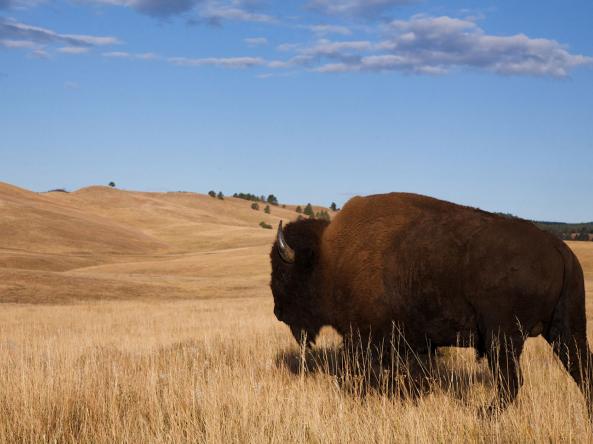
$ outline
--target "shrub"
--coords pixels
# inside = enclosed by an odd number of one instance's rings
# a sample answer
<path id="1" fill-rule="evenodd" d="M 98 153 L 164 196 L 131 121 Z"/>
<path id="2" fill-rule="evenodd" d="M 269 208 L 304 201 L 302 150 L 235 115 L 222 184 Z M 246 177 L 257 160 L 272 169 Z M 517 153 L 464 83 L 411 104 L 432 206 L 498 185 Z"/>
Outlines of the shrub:
<path id="1" fill-rule="evenodd" d="M 216 198 L 216 192 L 212 190 L 208 192 L 208 195 L 213 198 Z"/>
<path id="2" fill-rule="evenodd" d="M 303 210 L 302 210 L 301 206 L 297 206 L 295 211 L 298 213 L 302 213 Z"/>
<path id="3" fill-rule="evenodd" d="M 268 214 L 272 213 L 271 212 L 270 206 L 268 205 L 266 205 L 265 209 L 264 207 L 264 212 Z"/>
<path id="4" fill-rule="evenodd" d="M 339 210 L 338 209 L 337 206 L 335 202 L 332 202 L 330 206 L 330 209 L 335 212 Z"/>
<path id="5" fill-rule="evenodd" d="M 258 203 L 255 202 L 251 204 L 251 209 L 258 211 L 259 210 L 259 206 Z"/>
<path id="6" fill-rule="evenodd" d="M 224 196 L 222 192 L 219 191 L 217 195 L 217 198 L 221 200 L 224 200 Z"/>
<path id="7" fill-rule="evenodd" d="M 312 205 L 309 203 L 308 203 L 305 208 L 303 212 L 304 212 L 304 214 L 310 217 L 314 217 L 315 215 Z"/>
<path id="8" fill-rule="evenodd" d="M 272 225 L 265 223 L 267 222 L 261 221 L 259 224 L 261 228 L 267 229 L 271 229 L 273 228 Z"/>

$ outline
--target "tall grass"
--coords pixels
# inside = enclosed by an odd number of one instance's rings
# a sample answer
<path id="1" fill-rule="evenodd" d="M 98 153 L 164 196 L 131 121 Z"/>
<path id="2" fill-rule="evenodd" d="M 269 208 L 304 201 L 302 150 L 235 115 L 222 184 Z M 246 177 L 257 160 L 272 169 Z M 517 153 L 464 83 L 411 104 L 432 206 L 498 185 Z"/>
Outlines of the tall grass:
<path id="1" fill-rule="evenodd" d="M 477 359 L 471 349 L 447 348 L 427 364 L 421 363 L 422 389 L 406 389 L 407 368 L 393 375 L 364 359 L 350 362 L 338 347 L 339 337 L 325 330 L 313 352 L 304 352 L 294 342 L 287 329 L 274 319 L 268 297 L 244 300 L 227 300 L 155 303 L 115 302 L 57 306 L 3 305 L 0 314 L 0 440 L 4 442 L 309 442 L 593 442 L 582 395 L 542 339 L 529 339 L 522 359 L 525 381 L 516 403 L 496 418 L 482 418 L 477 412 L 495 396 L 493 381 L 485 361 Z"/>

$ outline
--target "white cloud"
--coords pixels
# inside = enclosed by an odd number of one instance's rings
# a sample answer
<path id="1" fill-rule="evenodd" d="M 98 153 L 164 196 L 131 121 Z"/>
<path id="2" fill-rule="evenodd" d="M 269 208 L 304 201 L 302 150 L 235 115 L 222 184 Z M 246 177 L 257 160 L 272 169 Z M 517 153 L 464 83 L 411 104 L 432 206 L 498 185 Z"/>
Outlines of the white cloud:
<path id="1" fill-rule="evenodd" d="M 275 69 L 286 68 L 290 68 L 298 66 L 306 66 L 314 68 L 314 65 L 324 58 L 338 60 L 352 65 L 360 61 L 361 54 L 372 49 L 374 45 L 369 41 L 364 40 L 358 41 L 332 41 L 325 39 L 321 39 L 310 46 L 304 46 L 288 44 L 282 45 L 278 48 L 285 51 L 297 51 L 296 55 L 287 60 L 277 60 L 269 62 L 268 66 Z"/>
<path id="2" fill-rule="evenodd" d="M 265 65 L 266 61 L 262 58 L 256 57 L 224 57 L 218 58 L 214 57 L 202 58 L 172 57 L 167 60 L 171 63 L 182 66 L 217 66 L 227 68 L 246 68 Z"/>
<path id="3" fill-rule="evenodd" d="M 44 45 L 57 43 L 72 46 L 98 46 L 113 45 L 119 43 L 118 39 L 114 37 L 99 36 L 76 34 L 62 34 L 49 29 L 26 24 L 17 21 L 0 18 L 0 39 L 4 40 L 8 39 L 34 42 L 35 44 Z"/>
<path id="4" fill-rule="evenodd" d="M 225 21 L 257 22 L 260 23 L 273 23 L 277 20 L 270 15 L 254 11 L 243 6 L 241 1 L 222 2 L 209 0 L 204 2 L 199 9 L 199 15 L 202 20 L 212 25 L 219 25 Z"/>
<path id="5" fill-rule="evenodd" d="M 89 47 L 73 46 L 68 46 L 64 47 L 58 48 L 58 51 L 62 53 L 68 54 L 72 54 L 74 55 L 86 53 L 89 51 Z"/>
<path id="6" fill-rule="evenodd" d="M 314 61 L 314 57 L 309 55 L 298 55 L 286 60 L 276 60 L 270 61 L 266 64 L 269 68 L 280 69 L 291 68 L 295 67 L 311 65 Z"/>
<path id="7" fill-rule="evenodd" d="M 373 44 L 369 41 L 364 40 L 358 41 L 332 41 L 325 39 L 321 39 L 312 46 L 300 50 L 300 52 L 306 55 L 334 57 L 341 58 L 353 53 L 367 51 L 373 48 Z"/>
<path id="8" fill-rule="evenodd" d="M 7 48 L 26 49 L 32 49 L 38 47 L 38 44 L 32 41 L 28 40 L 18 40 L 4 39 L 0 39 L 0 46 L 3 46 Z"/>
<path id="9" fill-rule="evenodd" d="M 250 22 L 271 23 L 276 21 L 274 17 L 260 12 L 255 9 L 258 2 L 251 0 L 80 0 L 90 3 L 98 3 L 107 5 L 129 7 L 140 13 L 154 17 L 165 19 L 187 13 L 197 13 L 198 20 L 192 19 L 190 23 L 207 23 L 213 25 L 219 25 L 226 21 L 239 21 Z"/>
<path id="10" fill-rule="evenodd" d="M 508 36 L 489 35 L 472 20 L 441 17 L 414 16 L 408 21 L 397 20 L 388 25 L 388 37 L 381 42 L 357 41 L 350 42 L 322 40 L 306 48 L 299 47 L 294 50 L 311 58 L 305 61 L 310 65 L 314 58 L 320 63 L 312 70 L 329 73 L 351 71 L 392 71 L 436 75 L 445 74 L 454 69 L 464 68 L 479 69 L 507 75 L 527 75 L 565 77 L 576 67 L 593 63 L 592 57 L 570 53 L 566 47 L 554 40 L 538 38 L 530 38 L 523 34 Z M 275 67 L 286 67 L 295 65 L 289 62 L 276 62 Z"/>
<path id="11" fill-rule="evenodd" d="M 160 58 L 160 56 L 154 53 L 150 52 L 146 52 L 144 53 L 140 53 L 134 54 L 134 58 L 141 60 L 156 60 Z"/>
<path id="12" fill-rule="evenodd" d="M 0 0 L 0 10 L 5 9 L 22 9 L 32 7 L 45 2 L 45 0 Z"/>
<path id="13" fill-rule="evenodd" d="M 244 41 L 246 44 L 252 47 L 265 45 L 269 44 L 267 38 L 263 37 L 254 37 L 252 38 L 245 38 Z"/>
<path id="14" fill-rule="evenodd" d="M 160 58 L 160 56 L 156 54 L 151 52 L 141 53 L 131 53 L 123 51 L 113 51 L 111 52 L 106 52 L 102 53 L 102 57 L 113 58 L 127 59 L 146 60 L 156 60 Z"/>
<path id="15" fill-rule="evenodd" d="M 311 0 L 308 6 L 323 13 L 330 15 L 363 16 L 374 16 L 383 12 L 393 7 L 414 3 L 414 0 Z"/>
<path id="16" fill-rule="evenodd" d="M 305 28 L 320 36 L 324 36 L 330 34 L 347 35 L 351 35 L 352 32 L 349 27 L 337 25 L 323 24 L 319 24 L 317 25 L 313 25 L 305 26 Z"/>
<path id="17" fill-rule="evenodd" d="M 80 0 L 89 3 L 98 3 L 108 5 L 129 7 L 143 14 L 155 17 L 165 18 L 191 11 L 196 5 L 202 1 L 198 0 Z"/>
<path id="18" fill-rule="evenodd" d="M 115 58 L 132 58 L 132 56 L 130 53 L 121 51 L 114 51 L 112 52 L 106 52 L 102 54 L 104 57 Z"/>
<path id="19" fill-rule="evenodd" d="M 368 58 L 362 62 L 362 67 L 369 69 L 403 69 L 417 72 L 444 73 L 455 67 L 468 67 L 488 70 L 503 74 L 547 75 L 557 77 L 567 76 L 574 67 L 593 62 L 592 58 L 570 53 L 565 46 L 553 40 L 537 38 L 530 38 L 523 34 L 508 36 L 487 35 L 475 22 L 447 17 L 434 17 L 416 16 L 407 21 L 394 21 L 391 26 L 396 34 L 379 46 L 390 53 L 380 58 Z M 389 54 L 397 57 L 390 59 Z"/>
<path id="20" fill-rule="evenodd" d="M 50 55 L 45 49 L 41 48 L 36 48 L 38 49 L 34 49 L 31 53 L 31 55 L 37 58 L 43 59 L 47 59 L 50 58 Z"/>
<path id="21" fill-rule="evenodd" d="M 277 46 L 276 49 L 279 51 L 281 51 L 285 52 L 297 50 L 301 45 L 297 43 L 285 43 Z"/>

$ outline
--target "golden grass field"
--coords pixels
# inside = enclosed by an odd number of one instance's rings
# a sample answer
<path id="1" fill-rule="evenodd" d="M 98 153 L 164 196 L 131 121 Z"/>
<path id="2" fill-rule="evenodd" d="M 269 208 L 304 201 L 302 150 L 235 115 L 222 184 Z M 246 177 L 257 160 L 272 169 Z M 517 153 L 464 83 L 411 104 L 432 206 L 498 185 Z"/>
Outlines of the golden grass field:
<path id="1" fill-rule="evenodd" d="M 429 389 L 418 396 L 400 397 L 379 389 L 363 392 L 358 377 L 333 368 L 339 340 L 328 328 L 313 353 L 303 356 L 285 326 L 273 318 L 268 255 L 275 231 L 258 227 L 261 220 L 274 224 L 296 218 L 293 209 L 273 207 L 271 216 L 250 209 L 250 202 L 229 198 L 221 201 L 193 193 L 140 193 L 93 187 L 70 193 L 34 193 L 0 183 L 0 381 L 0 442 L 338 442 L 593 442 L 593 428 L 587 419 L 583 397 L 541 338 L 528 340 L 522 363 L 526 381 L 515 404 L 497 418 L 483 419 L 476 413 L 494 397 L 493 382 L 484 360 L 477 362 L 471 350 L 450 348 L 434 360 Z M 585 269 L 589 298 L 593 287 L 593 243 L 573 242 L 572 247 Z M 309 371 L 298 371 L 303 361 Z"/>

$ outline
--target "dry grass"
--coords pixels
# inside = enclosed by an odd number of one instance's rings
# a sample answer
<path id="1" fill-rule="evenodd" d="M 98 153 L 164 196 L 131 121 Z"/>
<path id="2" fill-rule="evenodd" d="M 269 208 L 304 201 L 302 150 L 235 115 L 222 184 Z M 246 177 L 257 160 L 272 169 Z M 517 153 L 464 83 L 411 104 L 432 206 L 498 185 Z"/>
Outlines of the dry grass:
<path id="1" fill-rule="evenodd" d="M 331 365 L 336 338 L 327 331 L 311 360 L 321 363 L 319 369 L 309 363 L 310 371 L 299 373 L 300 353 L 286 329 L 272 318 L 270 298 L 254 298 L 247 300 L 171 301 L 166 303 L 112 302 L 54 306 L 5 305 L 0 315 L 0 440 L 4 442 L 331 442 L 585 442 L 591 440 L 591 427 L 586 418 L 583 397 L 541 340 L 530 340 L 522 360 L 526 381 L 516 403 L 496 419 L 480 419 L 477 411 L 495 395 L 485 362 L 477 362 L 469 350 L 449 349 L 438 360 L 429 391 L 416 398 L 403 398 L 378 390 L 362 393 L 352 375 L 335 372 Z"/>
<path id="2" fill-rule="evenodd" d="M 275 225 L 279 219 L 294 218 L 295 212 L 274 207 L 272 216 L 249 209 L 250 202 L 228 199 L 222 202 L 203 196 L 184 193 L 131 193 L 95 187 L 70 194 L 39 195 L 0 184 L 0 302 L 0 406 L 0 442 L 320 442 L 593 442 L 592 431 L 581 394 L 541 339 L 529 339 L 521 361 L 526 380 L 516 403 L 495 419 L 483 419 L 476 413 L 494 397 L 493 382 L 485 362 L 476 360 L 471 350 L 450 348 L 433 361 L 427 389 L 417 396 L 395 396 L 388 390 L 367 387 L 358 375 L 339 365 L 338 337 L 327 329 L 313 352 L 303 356 L 286 328 L 273 318 L 267 253 L 274 233 L 256 226 L 262 220 Z M 589 293 L 593 282 L 593 243 L 570 243 L 584 265 Z"/>

